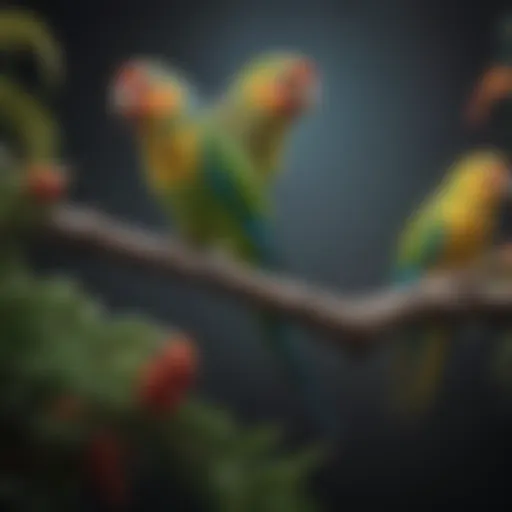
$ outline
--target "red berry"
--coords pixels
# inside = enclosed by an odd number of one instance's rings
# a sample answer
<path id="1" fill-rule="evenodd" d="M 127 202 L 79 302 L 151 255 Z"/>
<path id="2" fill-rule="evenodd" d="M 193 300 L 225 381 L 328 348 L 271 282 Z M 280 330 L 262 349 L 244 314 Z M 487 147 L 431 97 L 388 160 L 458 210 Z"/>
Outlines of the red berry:
<path id="1" fill-rule="evenodd" d="M 141 402 L 145 408 L 158 413 L 162 413 L 170 411 L 177 407 L 192 384 L 197 370 L 197 362 L 196 353 L 191 343 L 187 340 L 175 340 L 156 358 L 150 361 L 143 371 L 140 393 Z"/>
<path id="2" fill-rule="evenodd" d="M 197 353 L 193 344 L 188 339 L 174 340 L 165 353 L 165 363 L 172 377 L 173 382 L 181 389 L 188 389 L 192 384 L 196 376 L 198 367 Z"/>
<path id="3" fill-rule="evenodd" d="M 63 172 L 57 168 L 52 166 L 37 166 L 32 168 L 28 171 L 27 186 L 30 196 L 43 203 L 54 203 L 62 198 L 66 191 L 67 185 L 67 181 Z"/>

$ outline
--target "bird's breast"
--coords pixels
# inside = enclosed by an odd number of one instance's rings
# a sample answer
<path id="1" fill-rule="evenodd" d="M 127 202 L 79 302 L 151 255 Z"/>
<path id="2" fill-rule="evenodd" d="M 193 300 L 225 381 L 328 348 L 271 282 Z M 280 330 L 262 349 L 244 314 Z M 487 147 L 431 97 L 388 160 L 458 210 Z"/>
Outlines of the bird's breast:
<path id="1" fill-rule="evenodd" d="M 458 266 L 470 263 L 480 256 L 487 248 L 492 241 L 495 224 L 495 220 L 489 212 L 470 209 L 463 205 L 460 207 L 452 207 L 446 212 L 448 231 L 447 235 L 445 256 L 443 260 L 445 266 Z"/>
<path id="2" fill-rule="evenodd" d="M 164 141 L 155 140 L 148 143 L 146 150 L 149 179 L 153 185 L 158 189 L 176 189 L 188 183 L 195 177 L 197 169 L 197 159 L 198 155 L 197 146 L 197 137 L 195 132 L 191 130 L 183 130 Z"/>

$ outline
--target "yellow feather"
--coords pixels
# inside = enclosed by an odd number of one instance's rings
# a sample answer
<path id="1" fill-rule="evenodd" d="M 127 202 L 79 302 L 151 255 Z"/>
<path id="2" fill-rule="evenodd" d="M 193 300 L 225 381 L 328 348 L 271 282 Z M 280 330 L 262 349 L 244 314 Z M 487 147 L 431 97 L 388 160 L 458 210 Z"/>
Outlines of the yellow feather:
<path id="1" fill-rule="evenodd" d="M 159 191 L 176 189 L 194 179 L 197 171 L 198 147 L 198 139 L 197 132 L 191 127 L 183 127 L 165 137 L 156 136 L 145 138 L 143 150 L 146 157 L 148 179 L 152 187 Z"/>

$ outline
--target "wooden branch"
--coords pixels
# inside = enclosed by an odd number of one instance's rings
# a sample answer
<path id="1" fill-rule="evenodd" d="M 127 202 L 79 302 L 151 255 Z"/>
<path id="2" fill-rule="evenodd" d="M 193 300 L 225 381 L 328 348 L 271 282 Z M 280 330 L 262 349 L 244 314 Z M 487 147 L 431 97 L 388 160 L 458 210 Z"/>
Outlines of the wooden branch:
<path id="1" fill-rule="evenodd" d="M 279 313 L 304 325 L 334 336 L 348 346 L 363 347 L 376 335 L 413 321 L 432 318 L 456 319 L 461 315 L 482 315 L 494 317 L 512 313 L 512 286 L 491 286 L 473 272 L 440 276 L 400 291 L 386 290 L 368 295 L 344 298 L 325 290 L 278 275 L 270 275 L 234 262 L 206 255 L 186 247 L 177 240 L 152 234 L 142 229 L 127 225 L 91 209 L 68 204 L 56 208 L 42 231 L 46 238 L 92 251 L 122 262 L 134 264 L 160 274 L 182 279 L 212 290 L 225 293 L 248 304 Z"/>

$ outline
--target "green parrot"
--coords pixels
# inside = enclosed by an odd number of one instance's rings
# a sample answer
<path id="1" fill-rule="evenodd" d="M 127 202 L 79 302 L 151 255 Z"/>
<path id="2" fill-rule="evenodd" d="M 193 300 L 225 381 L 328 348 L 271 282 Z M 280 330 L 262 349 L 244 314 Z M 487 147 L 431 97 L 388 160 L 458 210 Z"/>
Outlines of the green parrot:
<path id="1" fill-rule="evenodd" d="M 466 154 L 451 167 L 437 189 L 421 206 L 408 221 L 398 244 L 392 270 L 392 282 L 399 286 L 406 286 L 435 272 L 459 269 L 481 258 L 493 244 L 502 206 L 510 198 L 512 189 L 509 169 L 501 154 L 490 150 L 478 150 Z M 399 406 L 404 408 L 407 413 L 422 413 L 432 402 L 442 375 L 447 354 L 453 333 L 446 326 L 430 325 L 423 327 L 409 327 L 396 347 L 397 353 L 394 377 L 398 380 L 397 398 Z"/>
<path id="2" fill-rule="evenodd" d="M 285 166 L 284 156 L 291 131 L 298 121 L 315 104 L 318 88 L 318 76 L 313 62 L 301 55 L 290 53 L 276 53 L 263 54 L 251 60 L 236 76 L 226 92 L 213 107 L 212 115 L 219 126 L 242 146 L 248 155 L 254 168 L 265 182 L 270 183 Z"/>
<path id="3" fill-rule="evenodd" d="M 196 114 L 190 104 L 191 97 L 184 81 L 167 68 L 154 62 L 130 61 L 123 66 L 113 83 L 113 103 L 118 114 L 129 120 L 137 133 L 148 185 L 172 220 L 178 233 L 188 242 L 204 249 L 220 248 L 240 261 L 267 269 L 280 268 L 280 262 L 275 250 L 267 195 L 243 150 L 206 115 Z M 261 314 L 261 320 L 272 349 L 283 363 L 302 393 L 321 427 L 334 429 L 331 409 L 324 408 L 316 386 L 316 380 L 311 377 L 311 364 L 289 340 L 284 324 L 272 314 Z"/>

